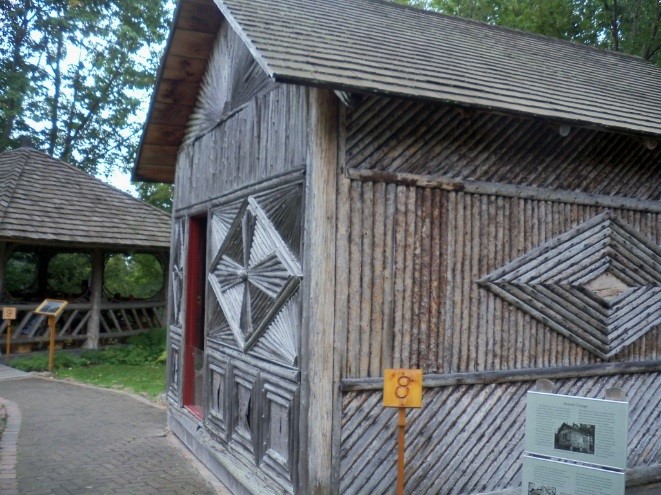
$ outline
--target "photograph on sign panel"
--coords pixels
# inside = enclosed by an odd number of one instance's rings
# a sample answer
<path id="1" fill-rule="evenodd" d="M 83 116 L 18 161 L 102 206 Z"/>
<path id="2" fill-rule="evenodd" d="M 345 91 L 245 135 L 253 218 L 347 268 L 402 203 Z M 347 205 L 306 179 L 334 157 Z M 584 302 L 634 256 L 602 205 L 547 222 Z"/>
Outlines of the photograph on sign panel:
<path id="1" fill-rule="evenodd" d="M 554 448 L 567 451 L 578 452 L 589 454 L 594 454 L 595 436 L 595 425 L 582 423 L 578 424 L 574 423 L 570 424 L 563 422 L 557 430 L 554 437 Z"/>
<path id="2" fill-rule="evenodd" d="M 556 495 L 556 489 L 554 486 L 542 485 L 532 482 L 528 482 L 528 495 Z"/>

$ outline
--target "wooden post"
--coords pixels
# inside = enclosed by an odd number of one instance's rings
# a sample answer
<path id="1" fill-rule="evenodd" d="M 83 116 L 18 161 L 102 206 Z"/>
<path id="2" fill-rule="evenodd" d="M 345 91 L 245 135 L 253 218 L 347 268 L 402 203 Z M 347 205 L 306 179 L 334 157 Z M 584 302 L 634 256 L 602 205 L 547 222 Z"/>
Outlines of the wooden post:
<path id="1" fill-rule="evenodd" d="M 9 355 L 11 352 L 11 343 L 12 327 L 12 323 L 17 317 L 17 312 L 16 307 L 6 306 L 2 308 L 2 317 L 6 324 L 7 333 L 6 334 L 6 355 Z"/>
<path id="2" fill-rule="evenodd" d="M 405 439 L 406 417 L 406 408 L 398 408 L 398 453 L 397 476 L 397 480 L 396 495 L 403 495 L 404 493 L 405 461 Z"/>
<path id="3" fill-rule="evenodd" d="M 384 369 L 383 388 L 383 407 L 394 407 L 398 408 L 398 419 L 397 423 L 398 439 L 397 474 L 396 495 L 404 495 L 405 473 L 405 445 L 406 411 L 407 407 L 420 408 L 422 405 L 422 369 Z"/>
<path id="4" fill-rule="evenodd" d="M 6 256 L 6 252 L 7 244 L 4 242 L 0 242 L 0 300 L 2 300 L 3 292 L 4 292 L 5 278 Z"/>
<path id="5" fill-rule="evenodd" d="M 99 345 L 99 339 L 101 311 L 101 305 L 103 289 L 103 277 L 104 259 L 103 252 L 99 249 L 95 249 L 92 254 L 92 267 L 91 288 L 90 301 L 91 305 L 90 310 L 90 316 L 87 327 L 87 339 L 84 344 L 84 347 L 90 349 L 97 349 Z"/>
<path id="6" fill-rule="evenodd" d="M 55 328 L 56 316 L 48 316 L 48 324 L 50 333 L 49 356 L 49 372 L 52 372 L 53 367 L 54 363 L 55 338 Z"/>
<path id="7" fill-rule="evenodd" d="M 6 356 L 10 355 L 11 351 L 11 341 L 12 327 L 12 323 L 10 319 L 7 323 L 6 344 Z"/>
<path id="8" fill-rule="evenodd" d="M 308 91 L 309 119 L 304 238 L 305 245 L 303 291 L 303 328 L 301 346 L 301 376 L 299 474 L 300 492 L 309 495 L 329 495 L 331 491 L 332 454 L 333 382 L 334 370 L 333 333 L 335 321 L 335 263 L 336 190 L 338 159 L 338 100 L 332 91 L 310 87 Z"/>

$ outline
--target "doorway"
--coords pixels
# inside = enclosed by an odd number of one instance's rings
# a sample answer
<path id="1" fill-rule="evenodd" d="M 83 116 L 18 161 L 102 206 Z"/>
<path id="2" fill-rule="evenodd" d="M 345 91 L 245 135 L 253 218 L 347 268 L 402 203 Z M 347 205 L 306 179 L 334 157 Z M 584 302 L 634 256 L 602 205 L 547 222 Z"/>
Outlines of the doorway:
<path id="1" fill-rule="evenodd" d="M 207 238 L 207 216 L 189 218 L 188 241 L 188 249 L 186 263 L 186 299 L 185 330 L 185 347 L 183 368 L 183 405 L 201 420 L 203 414 L 204 366 L 204 357 L 205 337 L 204 330 L 205 308 L 206 264 Z"/>

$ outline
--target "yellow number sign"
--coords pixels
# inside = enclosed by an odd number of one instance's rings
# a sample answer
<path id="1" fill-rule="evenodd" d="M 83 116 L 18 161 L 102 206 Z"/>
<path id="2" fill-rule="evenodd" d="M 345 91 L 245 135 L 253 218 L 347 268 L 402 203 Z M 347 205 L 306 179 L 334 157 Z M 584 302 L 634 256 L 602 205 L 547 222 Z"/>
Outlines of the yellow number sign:
<path id="1" fill-rule="evenodd" d="M 16 309 L 15 307 L 3 307 L 3 320 L 14 320 L 17 318 Z"/>
<path id="2" fill-rule="evenodd" d="M 386 369 L 384 372 L 383 407 L 414 408 L 420 408 L 422 404 L 422 370 L 418 369 Z"/>

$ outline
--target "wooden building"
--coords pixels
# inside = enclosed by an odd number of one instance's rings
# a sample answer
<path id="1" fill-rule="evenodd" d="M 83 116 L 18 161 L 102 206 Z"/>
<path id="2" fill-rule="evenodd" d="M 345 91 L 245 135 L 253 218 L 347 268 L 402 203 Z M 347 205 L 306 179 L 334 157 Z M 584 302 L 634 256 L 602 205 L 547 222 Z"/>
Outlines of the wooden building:
<path id="1" fill-rule="evenodd" d="M 539 377 L 554 380 L 557 392 L 600 398 L 608 387 L 623 387 L 631 403 L 627 481 L 629 493 L 650 493 L 661 477 L 659 327 L 661 319 L 661 70 L 633 57 L 373 0 L 180 0 L 167 50 L 162 62 L 134 173 L 137 179 L 176 182 L 169 318 L 169 426 L 235 493 L 370 494 L 395 493 L 395 412 L 380 406 L 383 368 L 421 368 L 424 372 L 424 407 L 409 413 L 407 494 L 520 494 L 525 395 Z"/>
<path id="2" fill-rule="evenodd" d="M 62 345 L 96 347 L 100 344 L 164 326 L 165 289 L 156 288 L 153 296 L 138 301 L 128 295 L 122 296 L 122 288 L 110 291 L 104 281 L 104 267 L 110 258 L 129 254 L 151 254 L 167 267 L 171 224 L 169 215 L 94 178 L 73 166 L 28 147 L 0 153 L 0 306 L 11 306 L 18 310 L 11 339 L 13 351 L 40 348 L 48 337 L 46 317 L 33 314 L 43 298 L 65 299 L 70 303 L 58 320 L 56 340 Z M 63 283 L 55 283 L 51 278 L 53 264 L 64 259 L 80 278 Z M 7 329 L 7 320 L 0 323 L 3 354 Z M 12 274 L 22 282 L 11 286 Z"/>

